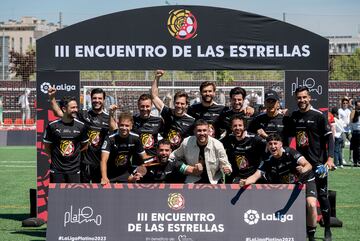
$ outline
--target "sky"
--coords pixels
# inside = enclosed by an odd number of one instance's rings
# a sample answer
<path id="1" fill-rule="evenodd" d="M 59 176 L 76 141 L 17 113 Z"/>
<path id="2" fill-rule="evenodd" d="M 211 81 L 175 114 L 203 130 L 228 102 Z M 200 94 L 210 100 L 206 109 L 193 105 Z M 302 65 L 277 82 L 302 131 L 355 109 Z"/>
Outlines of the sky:
<path id="1" fill-rule="evenodd" d="M 70 25 L 85 20 L 99 16 L 120 11 L 153 6 L 174 5 L 196 5 L 220 7 L 234 9 L 257 14 L 281 20 L 285 17 L 285 21 L 323 36 L 340 36 L 347 35 L 355 36 L 360 34 L 360 0 L 100 0 L 61 0 L 57 1 L 51 0 L 1 0 L 0 17 L 0 22 L 5 22 L 11 19 L 20 20 L 22 16 L 31 16 L 51 22 L 56 23 L 59 21 L 59 13 L 62 12 L 62 25 Z"/>

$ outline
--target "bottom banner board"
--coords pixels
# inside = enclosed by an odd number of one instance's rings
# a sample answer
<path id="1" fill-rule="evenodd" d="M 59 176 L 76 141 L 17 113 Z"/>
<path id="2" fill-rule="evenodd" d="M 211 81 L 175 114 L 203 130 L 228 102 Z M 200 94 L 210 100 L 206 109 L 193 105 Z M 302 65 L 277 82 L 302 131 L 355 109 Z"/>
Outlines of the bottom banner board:
<path id="1" fill-rule="evenodd" d="M 306 241 L 305 194 L 303 186 L 287 185 L 253 185 L 241 190 L 237 185 L 166 184 L 113 184 L 103 187 L 97 184 L 50 184 L 49 195 L 49 215 L 47 233 L 47 240 L 52 241 L 70 240 L 145 241 L 257 241 Z"/>

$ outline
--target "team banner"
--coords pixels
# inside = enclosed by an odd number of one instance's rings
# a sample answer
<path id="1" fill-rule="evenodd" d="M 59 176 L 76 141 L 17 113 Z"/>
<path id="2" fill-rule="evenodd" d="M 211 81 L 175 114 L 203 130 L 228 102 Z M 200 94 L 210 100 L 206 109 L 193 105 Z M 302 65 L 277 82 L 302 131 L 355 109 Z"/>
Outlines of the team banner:
<path id="1" fill-rule="evenodd" d="M 79 72 L 37 72 L 37 144 L 36 142 L 37 150 L 37 216 L 47 221 L 47 202 L 48 198 L 47 193 L 49 181 L 49 166 L 51 161 L 45 153 L 43 143 L 42 144 L 43 133 L 48 123 L 56 118 L 50 108 L 48 93 L 49 86 L 51 86 L 57 89 L 56 98 L 58 100 L 65 96 L 75 96 L 79 101 L 80 85 L 80 79 Z"/>
<path id="2" fill-rule="evenodd" d="M 295 110 L 298 108 L 295 93 L 296 89 L 301 86 L 305 86 L 310 90 L 311 98 L 312 96 L 311 105 L 316 109 L 323 110 L 327 110 L 328 106 L 328 90 L 329 92 L 328 83 L 328 71 L 285 71 L 285 94 L 286 108 L 290 110 Z"/>
<path id="3" fill-rule="evenodd" d="M 305 196 L 303 186 L 287 185 L 257 185 L 249 186 L 246 190 L 239 189 L 238 185 L 217 185 L 151 184 L 147 185 L 135 184 L 115 184 L 105 187 L 95 184 L 50 184 L 49 199 L 49 216 L 47 232 L 47 240 L 99 240 L 116 241 L 120 240 L 133 241 L 220 241 L 254 241 L 263 240 L 302 241 L 306 240 L 305 217 Z"/>
<path id="4" fill-rule="evenodd" d="M 147 69 L 194 70 L 237 69 L 295 69 L 304 70 L 311 69 L 328 70 L 328 40 L 311 32 L 282 21 L 250 13 L 229 9 L 199 6 L 176 6 L 167 6 L 144 8 L 119 12 L 95 18 L 73 25 L 37 40 L 37 64 L 38 70 L 141 70 Z"/>

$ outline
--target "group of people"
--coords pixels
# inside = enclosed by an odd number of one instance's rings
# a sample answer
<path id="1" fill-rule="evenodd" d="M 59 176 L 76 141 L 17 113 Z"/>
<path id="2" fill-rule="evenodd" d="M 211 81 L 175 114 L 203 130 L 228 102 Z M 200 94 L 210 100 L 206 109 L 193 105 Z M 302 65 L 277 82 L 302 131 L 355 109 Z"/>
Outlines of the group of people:
<path id="1" fill-rule="evenodd" d="M 353 166 L 356 167 L 360 166 L 360 107 L 360 101 L 355 101 L 352 104 L 350 99 L 346 97 L 341 99 L 341 104 L 340 108 L 335 107 L 331 109 L 332 119 L 333 131 L 335 139 L 335 150 L 334 161 L 336 166 L 342 168 L 345 161 L 343 158 L 343 151 L 346 142 L 350 142 L 349 162 L 351 158 L 351 150 L 353 154 Z"/>
<path id="2" fill-rule="evenodd" d="M 154 183 L 162 182 L 177 183 L 237 183 L 242 187 L 253 183 L 306 184 L 307 218 L 307 233 L 310 240 L 314 240 L 317 214 L 316 207 L 316 198 L 320 204 L 325 226 L 325 240 L 331 240 L 330 221 L 330 207 L 327 188 L 327 171 L 334 169 L 334 139 L 328 120 L 322 113 L 311 106 L 311 96 L 307 87 L 299 87 L 296 91 L 298 110 L 291 112 L 280 108 L 280 98 L 275 91 L 270 90 L 265 93 L 265 112 L 259 114 L 253 107 L 244 105 L 246 91 L 239 86 L 230 90 L 230 107 L 218 104 L 214 100 L 217 86 L 212 82 L 203 82 L 200 86 L 201 102 L 189 106 L 189 97 L 185 91 L 176 92 L 173 98 L 173 108 L 168 107 L 159 96 L 158 85 L 165 71 L 157 70 L 151 86 L 151 93 L 143 93 L 138 100 L 138 114 L 122 113 L 115 119 L 116 105 L 110 105 L 108 114 L 104 109 L 105 92 L 101 89 L 96 88 L 91 91 L 91 109 L 80 111 L 74 98 L 64 97 L 58 105 L 55 98 L 56 89 L 50 88 L 49 93 L 51 108 L 60 119 L 49 123 L 44 134 L 45 149 L 52 161 L 50 177 L 50 182 L 89 182 L 105 184 L 116 182 L 131 182 Z M 156 107 L 160 114 L 159 118 L 151 114 L 152 105 Z M 296 149 L 289 147 L 291 137 L 295 139 Z"/>

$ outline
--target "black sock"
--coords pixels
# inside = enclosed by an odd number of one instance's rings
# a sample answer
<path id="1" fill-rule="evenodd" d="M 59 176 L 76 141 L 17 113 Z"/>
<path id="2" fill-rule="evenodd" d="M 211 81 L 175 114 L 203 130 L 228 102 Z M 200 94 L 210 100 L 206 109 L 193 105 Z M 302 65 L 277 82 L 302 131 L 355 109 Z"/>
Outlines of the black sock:
<path id="1" fill-rule="evenodd" d="M 307 226 L 306 228 L 307 230 L 307 234 L 309 238 L 313 238 L 315 234 L 316 230 L 316 227 Z"/>

